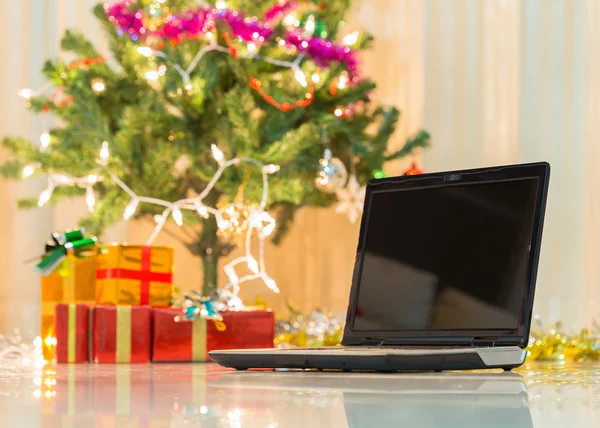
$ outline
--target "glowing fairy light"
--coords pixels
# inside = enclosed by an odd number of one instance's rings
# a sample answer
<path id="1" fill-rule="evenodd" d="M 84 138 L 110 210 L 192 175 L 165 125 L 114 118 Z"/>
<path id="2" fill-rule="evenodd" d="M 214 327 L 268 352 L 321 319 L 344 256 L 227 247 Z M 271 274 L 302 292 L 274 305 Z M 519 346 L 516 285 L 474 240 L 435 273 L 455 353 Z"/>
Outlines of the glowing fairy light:
<path id="1" fill-rule="evenodd" d="M 41 147 L 42 151 L 46 150 L 49 146 L 51 142 L 51 137 L 49 133 L 45 131 L 40 134 L 40 138 L 39 138 L 41 145 Z"/>
<path id="2" fill-rule="evenodd" d="M 261 276 L 266 286 L 274 292 L 279 293 L 280 291 L 275 281 L 271 277 L 264 273 L 262 273 Z"/>
<path id="3" fill-rule="evenodd" d="M 159 225 L 163 225 L 164 224 L 166 220 L 164 216 L 162 215 L 158 215 L 158 214 L 154 216 L 154 218 L 155 222 Z"/>
<path id="4" fill-rule="evenodd" d="M 99 181 L 99 177 L 95 174 L 89 174 L 87 177 L 87 182 L 90 184 L 94 184 L 98 182 Z"/>
<path id="5" fill-rule="evenodd" d="M 93 91 L 98 92 L 103 92 L 106 88 L 105 82 L 103 80 L 99 79 L 94 79 L 96 80 L 92 81 L 92 87 Z"/>
<path id="6" fill-rule="evenodd" d="M 255 258 L 254 260 L 254 257 L 250 256 L 247 262 L 248 267 L 254 274 L 258 274 L 259 270 L 259 267 L 257 262 Z"/>
<path id="7" fill-rule="evenodd" d="M 212 154 L 214 159 L 220 164 L 218 165 L 222 165 L 224 160 L 224 155 L 222 151 L 214 144 L 212 144 L 211 147 Z"/>
<path id="8" fill-rule="evenodd" d="M 346 86 L 348 82 L 348 78 L 346 74 L 341 74 L 338 79 L 338 89 L 343 90 Z"/>
<path id="9" fill-rule="evenodd" d="M 29 163 L 24 167 L 21 175 L 22 179 L 25 179 L 31 177 L 35 171 L 36 167 L 37 169 L 38 164 L 34 163 Z"/>
<path id="10" fill-rule="evenodd" d="M 99 154 L 100 158 L 100 162 L 102 165 L 106 165 L 109 157 L 110 155 L 109 143 L 105 140 L 102 144 L 101 149 Z"/>
<path id="11" fill-rule="evenodd" d="M 51 183 L 47 188 L 43 190 L 39 197 L 37 205 L 40 207 L 44 206 L 50 199 L 54 190 L 54 187 Z"/>
<path id="12" fill-rule="evenodd" d="M 88 186 L 86 189 L 85 201 L 89 212 L 91 213 L 94 211 L 96 200 L 94 191 L 92 186 Z"/>
<path id="13" fill-rule="evenodd" d="M 150 57 L 153 53 L 153 49 L 147 46 L 141 46 L 136 49 L 138 53 L 145 57 Z"/>
<path id="14" fill-rule="evenodd" d="M 315 82 L 315 84 L 320 82 L 320 75 L 316 73 L 312 75 L 312 80 L 314 84 Z"/>
<path id="15" fill-rule="evenodd" d="M 268 165 L 267 165 L 262 168 L 264 172 L 265 172 L 268 174 L 272 174 L 278 171 L 279 171 L 280 167 L 278 165 L 270 164 Z"/>
<path id="16" fill-rule="evenodd" d="M 299 69 L 295 69 L 294 72 L 294 76 L 298 82 L 299 82 L 302 87 L 306 87 L 307 86 L 307 82 L 305 74 Z"/>
<path id="17" fill-rule="evenodd" d="M 354 45 L 358 40 L 358 35 L 360 34 L 356 31 L 355 31 L 343 37 L 343 43 L 347 45 L 348 46 Z"/>
<path id="18" fill-rule="evenodd" d="M 159 77 L 159 73 L 155 70 L 148 70 L 144 75 L 144 76 L 149 82 L 153 82 L 157 81 Z"/>
<path id="19" fill-rule="evenodd" d="M 209 217 L 209 213 L 207 207 L 203 205 L 200 201 L 195 201 L 194 204 L 197 212 L 201 217 L 205 218 L 205 219 Z"/>
<path id="20" fill-rule="evenodd" d="M 284 25 L 289 26 L 290 26 L 294 25 L 297 20 L 294 14 L 288 14 L 283 20 Z"/>
<path id="21" fill-rule="evenodd" d="M 338 117 L 341 117 L 343 113 L 343 112 L 340 108 L 336 108 L 334 111 L 334 115 Z"/>
<path id="22" fill-rule="evenodd" d="M 175 206 L 173 206 L 172 211 L 172 216 L 175 222 L 178 226 L 182 226 L 183 224 L 183 217 L 182 212 L 179 207 Z"/>
<path id="23" fill-rule="evenodd" d="M 305 30 L 306 32 L 312 35 L 314 33 L 315 27 L 315 20 L 313 15 L 311 15 L 306 19 Z"/>
<path id="24" fill-rule="evenodd" d="M 218 10 L 223 10 L 227 8 L 227 4 L 226 1 L 222 0 L 217 0 L 215 4 L 215 8 Z"/>
<path id="25" fill-rule="evenodd" d="M 254 54 L 257 52 L 257 48 L 255 43 L 251 42 L 249 44 L 248 42 L 247 48 L 249 53 Z"/>
<path id="26" fill-rule="evenodd" d="M 32 89 L 28 88 L 23 88 L 18 91 L 18 95 L 23 98 L 27 100 L 28 100 L 34 95 L 34 91 Z"/>
<path id="27" fill-rule="evenodd" d="M 139 203 L 139 199 L 135 198 L 130 201 L 130 202 L 127 206 L 124 213 L 124 216 L 123 216 L 125 220 L 129 220 L 132 217 L 136 210 Z"/>

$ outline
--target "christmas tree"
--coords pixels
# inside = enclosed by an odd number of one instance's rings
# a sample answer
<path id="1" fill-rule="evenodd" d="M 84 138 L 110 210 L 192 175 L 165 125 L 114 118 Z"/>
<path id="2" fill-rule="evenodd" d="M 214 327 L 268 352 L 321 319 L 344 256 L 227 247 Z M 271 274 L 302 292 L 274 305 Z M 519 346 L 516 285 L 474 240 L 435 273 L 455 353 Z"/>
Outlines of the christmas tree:
<path id="1" fill-rule="evenodd" d="M 19 91 L 35 113 L 56 115 L 61 125 L 43 132 L 37 145 L 20 138 L 6 138 L 3 145 L 15 155 L 0 171 L 7 177 L 47 176 L 49 185 L 38 198 L 21 200 L 21 207 L 34 207 L 84 193 L 91 214 L 80 223 L 94 234 L 123 218 L 155 217 L 158 233 L 167 219 L 190 228 L 195 235 L 186 246 L 203 260 L 205 294 L 217 285 L 217 262 L 243 241 L 250 224 L 262 239 L 270 234 L 277 242 L 283 235 L 301 206 L 327 207 L 335 203 L 355 221 L 360 213 L 365 184 L 385 162 L 404 156 L 427 143 L 428 135 L 423 131 L 407 141 L 401 150 L 389 153 L 386 146 L 400 114 L 396 109 L 373 105 L 369 95 L 376 85 L 360 74 L 358 54 L 373 41 L 369 34 L 345 32 L 343 19 L 351 0 L 280 2 L 273 5 L 273 0 L 221 0 L 200 7 L 196 0 L 129 0 L 97 5 L 93 12 L 103 24 L 111 53 L 103 57 L 83 35 L 67 31 L 62 41 L 62 49 L 78 58 L 68 63 L 59 59 L 46 62 L 43 72 L 52 88 Z M 254 275 L 273 288 L 277 287 L 251 255 L 244 260 Z M 231 284 L 237 285 L 236 272 L 226 270 Z"/>

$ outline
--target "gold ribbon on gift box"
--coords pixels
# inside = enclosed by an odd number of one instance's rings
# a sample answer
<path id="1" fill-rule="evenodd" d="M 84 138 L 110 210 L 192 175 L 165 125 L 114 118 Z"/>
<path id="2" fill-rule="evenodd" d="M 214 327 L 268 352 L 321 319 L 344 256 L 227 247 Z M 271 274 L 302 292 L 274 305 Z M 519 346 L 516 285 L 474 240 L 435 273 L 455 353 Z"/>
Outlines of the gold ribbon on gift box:
<path id="1" fill-rule="evenodd" d="M 129 363 L 131 358 L 131 306 L 116 306 L 116 349 L 115 362 L 120 363 Z"/>
<path id="2" fill-rule="evenodd" d="M 207 320 L 200 317 L 196 317 L 192 322 L 192 361 L 197 362 L 202 362 L 207 361 L 206 351 L 207 347 Z"/>

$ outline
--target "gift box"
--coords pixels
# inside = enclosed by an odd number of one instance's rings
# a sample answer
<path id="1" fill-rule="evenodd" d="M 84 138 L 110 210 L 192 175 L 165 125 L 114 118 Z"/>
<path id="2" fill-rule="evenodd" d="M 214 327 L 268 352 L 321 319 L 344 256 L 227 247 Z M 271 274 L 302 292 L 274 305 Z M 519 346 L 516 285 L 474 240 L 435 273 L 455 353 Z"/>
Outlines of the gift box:
<path id="1" fill-rule="evenodd" d="M 58 233 L 52 234 L 52 241 L 46 245 L 46 253 L 42 260 L 36 267 L 36 271 L 42 274 L 41 281 L 41 332 L 44 360 L 49 361 L 54 359 L 56 341 L 54 327 L 55 308 L 58 303 L 95 303 L 96 261 L 95 238 L 85 238 L 80 229 L 63 234 Z"/>
<path id="2" fill-rule="evenodd" d="M 118 244 L 102 248 L 98 257 L 96 275 L 97 285 L 96 301 L 101 304 L 134 305 L 169 306 L 171 302 L 173 258 L 173 251 L 172 247 L 130 245 Z"/>
<path id="3" fill-rule="evenodd" d="M 89 315 L 89 307 L 85 304 L 72 304 L 57 304 L 55 309 L 56 361 L 62 363 L 87 362 L 88 358 Z"/>
<path id="4" fill-rule="evenodd" d="M 209 361 L 208 352 L 214 350 L 260 348 L 273 348 L 274 328 L 274 313 L 270 310 L 233 311 L 226 311 L 222 313 L 223 321 L 206 320 L 198 317 L 193 321 L 174 320 L 182 315 L 182 309 L 168 309 L 154 308 L 153 347 L 153 354 L 152 361 L 157 362 L 172 362 Z"/>
<path id="5" fill-rule="evenodd" d="M 128 363 L 149 362 L 151 353 L 151 323 L 152 309 L 148 306 L 135 306 L 125 305 L 119 306 L 97 305 L 92 310 L 92 326 L 93 330 L 92 349 L 92 360 L 97 363 Z"/>

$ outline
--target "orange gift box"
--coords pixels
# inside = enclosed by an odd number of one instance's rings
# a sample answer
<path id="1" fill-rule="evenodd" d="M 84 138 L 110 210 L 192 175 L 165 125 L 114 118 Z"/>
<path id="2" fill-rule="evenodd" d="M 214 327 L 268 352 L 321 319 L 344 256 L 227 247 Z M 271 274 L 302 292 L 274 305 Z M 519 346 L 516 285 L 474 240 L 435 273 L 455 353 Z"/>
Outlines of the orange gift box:
<path id="1" fill-rule="evenodd" d="M 116 244 L 102 248 L 98 257 L 96 276 L 96 301 L 100 304 L 132 305 L 169 306 L 171 302 L 173 258 L 173 247 Z"/>
<path id="2" fill-rule="evenodd" d="M 87 252 L 76 255 L 73 251 L 69 251 L 66 257 L 56 269 L 48 275 L 41 277 L 41 336 L 43 340 L 43 356 L 46 361 L 51 361 L 55 356 L 55 333 L 54 329 L 55 319 L 55 308 L 58 303 L 94 303 L 96 291 L 96 257 L 95 252 Z"/>
<path id="3" fill-rule="evenodd" d="M 209 361 L 208 352 L 213 350 L 234 349 L 265 348 L 273 348 L 274 328 L 275 323 L 273 310 L 225 311 L 221 313 L 223 321 L 206 320 L 198 317 L 193 321 L 175 321 L 176 316 L 182 316 L 182 309 L 168 309 L 154 308 L 153 345 L 153 362 L 176 362 Z"/>

